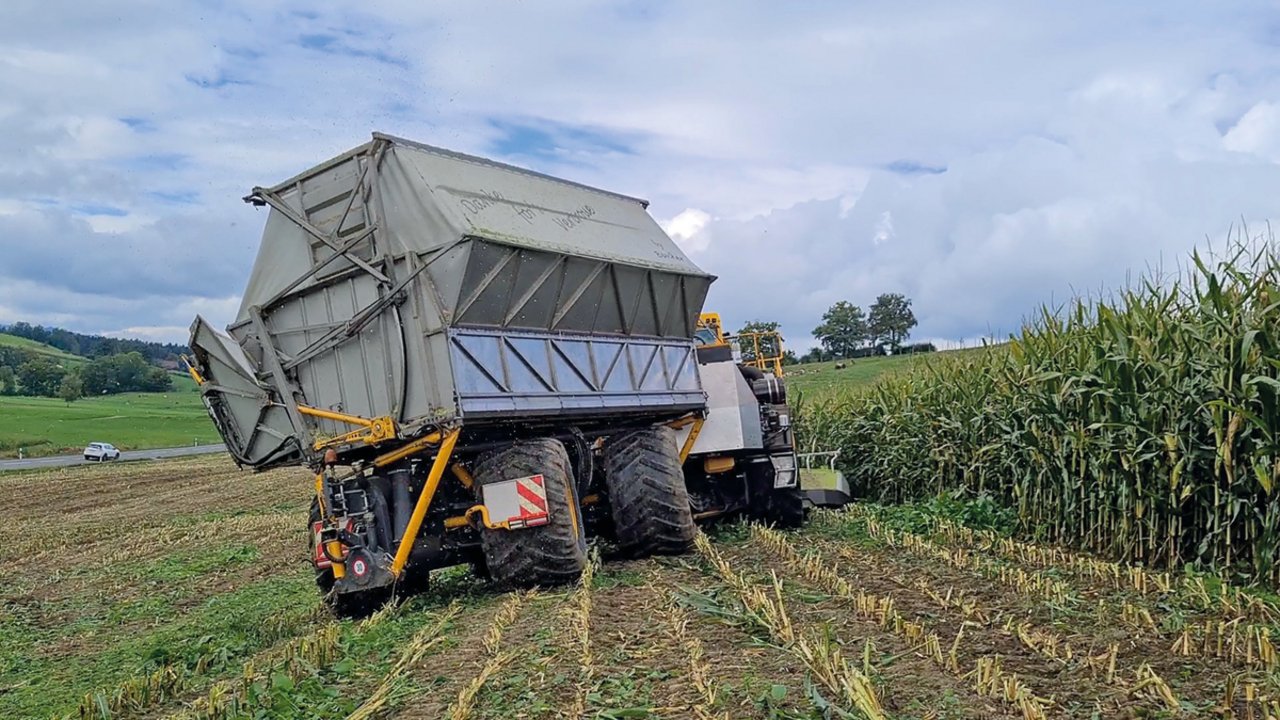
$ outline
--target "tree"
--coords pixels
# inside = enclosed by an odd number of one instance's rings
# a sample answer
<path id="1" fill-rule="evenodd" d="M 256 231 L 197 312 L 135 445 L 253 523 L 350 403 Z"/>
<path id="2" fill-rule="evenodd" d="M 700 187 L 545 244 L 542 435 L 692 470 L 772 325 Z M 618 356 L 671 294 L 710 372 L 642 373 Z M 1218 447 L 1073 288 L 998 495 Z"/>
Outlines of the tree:
<path id="1" fill-rule="evenodd" d="M 828 359 L 826 354 L 822 348 L 818 347 L 814 347 L 809 350 L 799 358 L 799 363 L 804 364 L 822 362 Z"/>
<path id="2" fill-rule="evenodd" d="M 830 307 L 823 316 L 823 323 L 813 330 L 813 334 L 821 343 L 824 349 L 834 357 L 846 357 L 867 340 L 868 334 L 868 327 L 865 315 L 861 308 L 846 301 L 839 301 Z"/>
<path id="3" fill-rule="evenodd" d="M 794 352 L 790 350 L 785 350 L 782 357 L 782 365 L 794 365 L 799 364 L 800 360 Z"/>
<path id="4" fill-rule="evenodd" d="M 66 374 L 66 370 L 43 357 L 36 356 L 19 367 L 16 373 L 18 381 L 26 395 L 52 397 L 56 396 L 62 380 Z"/>
<path id="5" fill-rule="evenodd" d="M 747 361 L 756 360 L 757 341 L 761 357 L 770 358 L 778 356 L 780 352 L 781 336 L 772 334 L 779 331 L 780 326 L 778 322 L 753 320 L 747 323 L 738 331 L 737 335 L 741 336 L 745 334 L 765 334 L 761 337 L 753 338 L 740 337 L 739 343 L 743 360 Z"/>
<path id="6" fill-rule="evenodd" d="M 58 396 L 68 404 L 75 401 L 83 396 L 83 384 L 77 373 L 68 373 L 62 380 L 58 392 Z"/>
<path id="7" fill-rule="evenodd" d="M 169 390 L 172 385 L 171 376 L 163 369 L 150 366 L 140 353 L 132 352 L 96 358 L 85 364 L 80 371 L 85 393 L 90 395 L 111 394 L 125 392 L 153 392 Z"/>
<path id="8" fill-rule="evenodd" d="M 13 368 L 7 365 L 0 365 L 0 394 L 7 395 L 12 395 L 16 393 L 16 377 Z"/>
<path id="9" fill-rule="evenodd" d="M 870 336 L 873 343 L 888 345 L 896 350 L 909 335 L 911 329 L 917 325 L 917 321 L 911 309 L 911 300 L 899 293 L 888 293 L 880 295 L 870 309 Z"/>

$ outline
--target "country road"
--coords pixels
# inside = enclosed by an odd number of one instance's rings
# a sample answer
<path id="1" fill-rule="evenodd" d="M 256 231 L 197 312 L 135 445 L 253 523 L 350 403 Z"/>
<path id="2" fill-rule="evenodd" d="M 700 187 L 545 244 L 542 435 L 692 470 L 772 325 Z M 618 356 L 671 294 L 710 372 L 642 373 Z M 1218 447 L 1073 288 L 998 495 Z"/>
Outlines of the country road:
<path id="1" fill-rule="evenodd" d="M 225 444 L 209 445 L 129 451 L 122 451 L 120 459 L 112 462 L 122 462 L 180 457 L 194 455 L 225 452 Z M 76 454 L 14 460 L 0 460 L 0 471 L 63 467 L 87 464 L 94 464 L 94 461 L 86 461 L 82 455 Z"/>

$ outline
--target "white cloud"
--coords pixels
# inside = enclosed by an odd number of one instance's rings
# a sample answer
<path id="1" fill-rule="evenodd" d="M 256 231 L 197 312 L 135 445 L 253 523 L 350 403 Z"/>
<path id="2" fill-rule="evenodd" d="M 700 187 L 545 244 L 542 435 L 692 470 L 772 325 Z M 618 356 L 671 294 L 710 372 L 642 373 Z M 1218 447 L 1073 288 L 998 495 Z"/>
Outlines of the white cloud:
<path id="1" fill-rule="evenodd" d="M 668 221 L 660 223 L 664 231 L 687 253 L 696 254 L 706 250 L 711 241 L 709 235 L 701 232 L 712 219 L 711 215 L 701 210 L 689 207 Z"/>
<path id="2" fill-rule="evenodd" d="M 1251 107 L 1223 137 L 1223 146 L 1231 151 L 1262 156 L 1280 163 L 1280 105 L 1273 102 L 1263 101 Z"/>
<path id="3" fill-rule="evenodd" d="M 363 5 L 235 0 L 204 6 L 138 0 L 59 11 L 32 0 L 10 0 L 0 43 L 0 321 L 54 322 L 83 331 L 133 329 L 181 340 L 197 307 L 218 324 L 231 319 L 266 216 L 238 200 L 254 184 L 270 184 L 365 140 L 373 128 L 508 160 L 653 200 L 652 212 L 717 281 L 710 299 L 732 324 L 754 318 L 780 318 L 793 342 L 804 342 L 826 306 L 841 298 L 867 305 L 879 291 L 903 291 L 914 297 L 920 337 L 963 338 L 1008 331 L 1038 302 L 1116 283 L 1162 257 L 1167 263 L 1240 218 L 1280 217 L 1272 194 L 1280 149 L 1280 60 L 1273 9 L 1268 2 L 1038 5 L 998 2 L 912 6 L 883 2 L 788 7 L 724 2 L 602 5 L 579 0 L 539 3 L 379 0 Z M 555 146 L 512 135 L 511 126 L 541 129 Z"/>

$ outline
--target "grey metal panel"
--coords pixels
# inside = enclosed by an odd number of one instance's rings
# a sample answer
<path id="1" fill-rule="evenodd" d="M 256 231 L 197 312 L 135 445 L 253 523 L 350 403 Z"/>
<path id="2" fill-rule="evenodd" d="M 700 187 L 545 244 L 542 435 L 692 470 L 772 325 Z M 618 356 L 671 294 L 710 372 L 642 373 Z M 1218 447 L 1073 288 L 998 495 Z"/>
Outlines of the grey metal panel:
<path id="1" fill-rule="evenodd" d="M 600 411 L 654 415 L 655 409 L 694 409 L 704 405 L 690 339 L 712 278 L 690 262 L 647 213 L 640 200 L 382 135 L 373 141 L 267 190 L 256 189 L 249 199 L 272 206 L 232 336 L 241 360 L 215 370 L 272 397 L 262 423 L 234 392 L 226 396 L 227 411 L 247 427 L 242 451 L 253 455 L 256 468 L 274 460 L 282 437 L 290 437 L 305 457 L 315 436 L 346 432 L 349 427 L 296 415 L 295 402 L 367 417 L 392 415 L 404 432 L 461 416 L 483 420 L 503 414 L 546 415 Z M 204 331 L 192 344 L 219 342 Z"/>
<path id="2" fill-rule="evenodd" d="M 394 138 L 381 137 L 270 190 L 324 234 L 334 229 L 354 192 L 355 200 L 337 238 L 375 224 L 379 229 L 350 252 L 366 261 L 381 253 L 424 253 L 466 236 L 482 237 L 511 246 L 702 278 L 712 279 L 689 260 L 648 214 L 642 201 L 508 166 Z M 311 263 L 331 250 L 322 240 L 281 223 L 270 223 L 238 319 L 246 319 L 248 307 L 264 304 L 305 268 L 305 264 L 275 262 L 283 251 L 270 246 L 301 242 L 312 251 Z M 320 272 L 322 278 L 354 268 L 345 255 Z M 378 218 L 366 207 L 365 193 L 377 198 Z M 355 186 L 364 168 L 369 168 L 362 189 Z M 634 296 L 626 297 L 627 312 L 634 310 Z"/>
<path id="3" fill-rule="evenodd" d="M 696 408 L 704 403 L 691 340 L 683 340 L 567 335 L 454 327 L 448 332 L 457 394 L 463 417 L 513 411 L 525 415 L 571 414 L 581 411 L 609 410 L 621 415 L 631 412 L 647 412 L 651 407 Z"/>
<path id="4" fill-rule="evenodd" d="M 295 430 L 285 409 L 271 388 L 256 379 L 252 361 L 233 338 L 216 330 L 198 316 L 191 327 L 191 344 L 206 381 L 202 388 L 202 397 L 229 451 L 238 462 L 255 467 L 278 464 L 295 464 L 304 457 L 297 443 Z"/>
<path id="5" fill-rule="evenodd" d="M 603 261 L 569 257 L 556 253 L 534 250 L 474 238 L 465 243 L 471 248 L 460 290 L 455 323 L 459 325 L 664 337 L 690 338 L 696 325 L 696 311 L 700 306 L 710 279 Z M 691 295 L 699 299 L 692 313 L 686 298 Z"/>
<path id="6" fill-rule="evenodd" d="M 757 400 L 734 362 L 722 362 L 700 365 L 698 371 L 703 387 L 707 394 L 707 416 L 691 452 L 697 454 L 764 447 Z"/>

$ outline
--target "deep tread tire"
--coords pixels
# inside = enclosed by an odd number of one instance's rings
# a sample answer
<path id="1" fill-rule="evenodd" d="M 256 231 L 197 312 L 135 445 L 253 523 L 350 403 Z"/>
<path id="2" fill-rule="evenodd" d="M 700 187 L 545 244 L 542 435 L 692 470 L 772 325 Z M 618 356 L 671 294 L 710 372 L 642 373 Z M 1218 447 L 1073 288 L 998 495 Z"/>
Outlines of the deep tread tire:
<path id="1" fill-rule="evenodd" d="M 320 569 L 313 566 L 316 583 L 326 605 L 334 615 L 340 618 L 360 618 L 368 616 L 382 607 L 391 597 L 391 587 L 377 588 L 364 591 L 340 594 L 333 592 L 335 580 L 331 568 Z M 311 529 L 321 518 L 318 499 L 313 496 L 311 503 L 307 529 L 309 554 L 308 561 L 314 556 L 315 549 L 314 534 Z"/>
<path id="2" fill-rule="evenodd" d="M 580 505 L 574 485 L 570 459 L 562 442 L 552 439 L 537 439 L 518 442 L 505 448 L 481 455 L 472 473 L 478 486 L 539 474 L 543 476 L 550 518 L 548 524 L 534 528 L 508 530 L 480 528 L 480 537 L 486 566 L 492 580 L 505 587 L 520 588 L 569 584 L 578 580 L 586 564 L 587 552 Z"/>
<path id="3" fill-rule="evenodd" d="M 603 463 L 612 518 L 616 529 L 616 537 L 623 554 L 633 557 L 682 554 L 693 547 L 696 529 L 682 471 L 675 432 L 663 425 L 618 434 L 607 441 L 603 450 Z"/>

